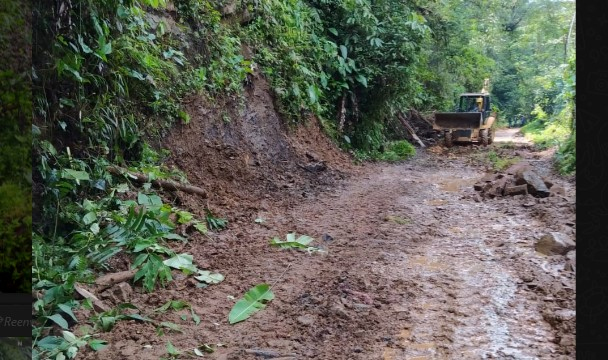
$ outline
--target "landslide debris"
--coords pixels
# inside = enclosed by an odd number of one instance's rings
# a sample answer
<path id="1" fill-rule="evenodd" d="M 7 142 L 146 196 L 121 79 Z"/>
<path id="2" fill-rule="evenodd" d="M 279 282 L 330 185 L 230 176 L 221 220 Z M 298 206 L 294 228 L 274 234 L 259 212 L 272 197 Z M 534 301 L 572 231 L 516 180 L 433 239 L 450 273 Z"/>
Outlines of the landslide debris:
<path id="1" fill-rule="evenodd" d="M 505 196 L 525 195 L 529 194 L 537 198 L 543 198 L 551 196 L 564 195 L 564 189 L 559 186 L 555 186 L 551 180 L 538 174 L 532 165 L 526 162 L 520 162 L 501 172 L 487 174 L 478 182 L 474 184 L 474 189 L 479 192 L 483 198 L 493 198 Z"/>

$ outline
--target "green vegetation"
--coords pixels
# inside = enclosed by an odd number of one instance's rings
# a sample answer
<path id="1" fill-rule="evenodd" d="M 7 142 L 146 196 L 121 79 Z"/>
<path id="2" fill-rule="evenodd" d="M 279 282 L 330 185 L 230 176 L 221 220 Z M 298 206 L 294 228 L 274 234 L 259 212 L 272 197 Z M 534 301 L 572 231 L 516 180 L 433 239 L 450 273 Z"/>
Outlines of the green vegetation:
<path id="1" fill-rule="evenodd" d="M 564 81 L 566 85 L 559 96 L 563 102 L 560 106 L 556 106 L 550 109 L 551 113 L 547 113 L 542 106 L 537 105 L 532 112 L 535 119 L 520 130 L 537 145 L 542 148 L 557 147 L 556 158 L 556 166 L 558 171 L 565 175 L 574 173 L 576 169 L 575 122 L 574 114 L 575 96 L 575 89 L 574 60 L 572 59 L 566 68 L 564 75 Z"/>
<path id="2" fill-rule="evenodd" d="M 522 159 L 518 157 L 507 157 L 498 154 L 493 150 L 487 153 L 487 157 L 493 169 L 500 171 L 506 169 L 510 166 L 520 161 Z"/>
<path id="3" fill-rule="evenodd" d="M 29 293 L 31 289 L 31 237 L 32 219 L 31 208 L 32 204 L 31 131 L 32 98 L 29 84 L 30 58 L 27 50 L 31 47 L 29 34 L 22 31 L 31 27 L 26 22 L 27 7 L 16 1 L 8 1 L 0 3 L 0 50 L 4 56 L 0 64 L 0 154 L 0 226 L 0 273 L 2 280 L 0 292 L 11 293 Z"/>
<path id="4" fill-rule="evenodd" d="M 9 338 L 0 338 L 0 360 L 27 360 L 31 359 L 31 341 L 29 338 L 11 337 Z"/>
<path id="5" fill-rule="evenodd" d="M 358 161 L 367 161 L 372 160 L 390 162 L 397 162 L 409 159 L 416 154 L 416 150 L 410 143 L 405 140 L 398 140 L 400 141 L 385 142 L 383 146 L 381 146 L 379 150 L 373 149 L 375 150 L 367 151 L 358 149 L 354 151 L 355 156 Z"/>
<path id="6" fill-rule="evenodd" d="M 82 345 L 97 350 L 99 342 L 91 335 L 76 339 L 65 335 L 69 326 L 68 321 L 94 321 L 97 330 L 108 331 L 116 321 L 133 318 L 134 314 L 125 314 L 122 307 L 85 319 L 68 316 L 72 309 L 84 306 L 93 309 L 90 303 L 73 300 L 75 284 L 91 282 L 97 273 L 108 271 L 108 261 L 118 254 L 126 254 L 137 271 L 133 280 L 149 292 L 172 281 L 172 269 L 196 277 L 201 288 L 222 281 L 224 276 L 195 267 L 191 255 L 173 252 L 171 242 L 188 240 L 178 229 L 194 229 L 189 234 L 223 229 L 228 225 L 227 220 L 213 216 L 209 209 L 198 216 L 165 202 L 147 183 L 140 187 L 128 176 L 113 175 L 107 169 L 114 164 L 146 175 L 149 180 L 170 179 L 179 182 L 187 181 L 183 175 L 160 165 L 167 154 L 150 148 L 143 139 L 162 136 L 174 122 L 188 123 L 189 117 L 179 106 L 181 97 L 193 91 L 200 91 L 210 96 L 230 96 L 241 91 L 242 81 L 250 69 L 248 62 L 238 57 L 239 41 L 228 28 L 220 26 L 220 14 L 207 2 L 175 2 L 179 27 L 171 24 L 168 18 L 152 20 L 166 5 L 165 1 L 108 1 L 61 3 L 66 12 L 58 16 L 52 7 L 37 2 L 35 10 L 34 76 L 35 122 L 33 126 L 36 182 L 39 186 L 34 212 L 39 220 L 35 223 L 32 249 L 34 258 L 34 288 L 45 295 L 35 303 L 37 325 L 34 329 L 34 358 L 73 356 Z M 64 338 L 49 334 L 51 322 L 64 329 Z M 186 59 L 187 43 L 199 47 L 190 56 Z M 178 35 L 188 22 L 191 26 L 185 38 Z"/>
<path id="7" fill-rule="evenodd" d="M 557 168 L 560 173 L 565 175 L 572 174 L 576 171 L 576 137 L 574 133 L 558 148 L 556 156 Z"/>

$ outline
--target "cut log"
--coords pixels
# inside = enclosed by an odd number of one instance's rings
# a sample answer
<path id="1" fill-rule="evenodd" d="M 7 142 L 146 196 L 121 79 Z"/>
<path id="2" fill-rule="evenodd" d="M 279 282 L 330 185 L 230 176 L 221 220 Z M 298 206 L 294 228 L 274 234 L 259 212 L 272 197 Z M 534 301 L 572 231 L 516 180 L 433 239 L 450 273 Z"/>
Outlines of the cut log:
<path id="1" fill-rule="evenodd" d="M 419 143 L 422 148 L 426 147 L 425 145 L 419 138 L 416 134 L 414 130 L 411 126 L 401 112 L 400 111 L 397 115 L 399 119 L 404 126 L 413 138 Z"/>
<path id="2" fill-rule="evenodd" d="M 95 284 L 99 287 L 100 291 L 111 287 L 116 284 L 128 281 L 136 274 L 137 270 L 136 269 L 114 273 L 107 274 L 100 277 L 95 280 Z"/>
<path id="3" fill-rule="evenodd" d="M 130 172 L 126 169 L 115 166 L 110 166 L 106 168 L 111 174 L 116 175 L 121 175 L 126 176 L 140 183 L 151 183 L 154 187 L 159 188 L 166 190 L 179 190 L 187 193 L 194 194 L 198 195 L 206 199 L 207 195 L 205 190 L 199 187 L 194 186 L 185 184 L 181 184 L 173 181 L 167 180 L 153 180 L 151 181 L 149 177 L 143 174 Z"/>

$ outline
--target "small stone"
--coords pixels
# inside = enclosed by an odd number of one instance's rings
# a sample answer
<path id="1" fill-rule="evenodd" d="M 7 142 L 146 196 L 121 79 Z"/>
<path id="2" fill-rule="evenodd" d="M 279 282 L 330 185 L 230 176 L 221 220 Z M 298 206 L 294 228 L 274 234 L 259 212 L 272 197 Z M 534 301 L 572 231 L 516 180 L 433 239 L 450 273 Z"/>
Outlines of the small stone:
<path id="1" fill-rule="evenodd" d="M 576 263 L 576 251 L 574 250 L 570 250 L 566 255 L 566 259 L 567 259 L 575 263 Z"/>
<path id="2" fill-rule="evenodd" d="M 339 317 L 347 320 L 350 319 L 350 315 L 347 312 L 345 307 L 340 303 L 335 303 L 331 308 L 332 313 Z"/>
<path id="3" fill-rule="evenodd" d="M 120 282 L 122 283 L 116 284 L 113 288 L 112 286 L 111 292 L 115 299 L 119 302 L 129 302 L 131 296 L 133 292 L 133 291 L 130 285 L 125 282 Z"/>
<path id="4" fill-rule="evenodd" d="M 532 282 L 534 280 L 534 276 L 532 274 L 528 273 L 523 273 L 520 277 L 522 281 L 527 282 Z"/>
<path id="5" fill-rule="evenodd" d="M 487 174 L 479 180 L 482 182 L 491 182 L 495 180 L 497 178 L 495 174 L 489 173 L 491 174 Z"/>
<path id="6" fill-rule="evenodd" d="M 550 188 L 550 196 L 554 196 L 558 195 L 562 196 L 566 196 L 566 192 L 564 187 L 560 186 L 554 186 Z"/>
<path id="7" fill-rule="evenodd" d="M 527 195 L 528 193 L 527 185 L 523 184 L 524 185 L 506 186 L 504 190 L 504 195 L 506 196 L 523 195 Z"/>
<path id="8" fill-rule="evenodd" d="M 311 315 L 310 315 L 306 314 L 308 315 L 303 315 L 298 317 L 297 320 L 298 323 L 305 326 L 310 326 L 314 324 L 315 320 L 315 318 Z"/>
<path id="9" fill-rule="evenodd" d="M 563 336 L 565 337 L 561 338 L 560 343 L 561 346 L 574 346 L 575 344 L 575 340 L 573 336 Z"/>
<path id="10" fill-rule="evenodd" d="M 574 250 L 570 251 L 566 254 L 566 262 L 564 266 L 564 270 L 574 272 L 576 269 L 576 252 L 577 251 Z"/>

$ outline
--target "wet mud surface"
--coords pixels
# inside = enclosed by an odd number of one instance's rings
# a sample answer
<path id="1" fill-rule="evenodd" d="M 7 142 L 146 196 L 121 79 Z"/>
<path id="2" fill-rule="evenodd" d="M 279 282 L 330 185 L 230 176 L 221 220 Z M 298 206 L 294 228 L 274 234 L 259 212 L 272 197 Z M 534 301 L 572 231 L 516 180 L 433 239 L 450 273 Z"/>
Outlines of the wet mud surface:
<path id="1" fill-rule="evenodd" d="M 573 359 L 575 330 L 575 269 L 564 256 L 545 256 L 535 251 L 535 241 L 546 232 L 559 231 L 575 239 L 574 183 L 550 173 L 550 154 L 537 153 L 527 148 L 509 149 L 533 161 L 537 170 L 565 188 L 565 196 L 538 199 L 528 196 L 476 200 L 473 184 L 486 174 L 487 168 L 471 160 L 481 158 L 487 149 L 473 146 L 420 152 L 414 160 L 395 165 L 370 164 L 354 170 L 347 179 L 327 185 L 305 197 L 278 198 L 272 194 L 248 201 L 246 209 L 233 208 L 234 220 L 227 230 L 190 242 L 178 250 L 192 254 L 199 267 L 224 273 L 225 281 L 201 290 L 179 274 L 169 287 L 147 295 L 136 286 L 131 302 L 139 307 L 153 309 L 170 300 L 187 300 L 202 320 L 199 325 L 179 319 L 187 310 L 162 313 L 154 319 L 178 323 L 183 333 L 167 331 L 160 337 L 151 323 L 120 321 L 111 332 L 100 335 L 111 343 L 107 350 L 85 353 L 85 359 L 153 359 L 165 356 L 167 340 L 184 353 L 180 358 L 194 358 L 184 352 L 206 343 L 216 351 L 204 357 L 215 359 Z M 228 325 L 227 316 L 235 301 L 254 285 L 264 282 L 272 284 L 275 297 L 266 308 L 240 324 Z M 310 235 L 325 252 L 308 254 L 302 251 L 271 248 L 268 241 L 275 236 L 283 237 L 289 232 Z M 264 223 L 254 223 L 255 218 L 264 218 Z"/>

